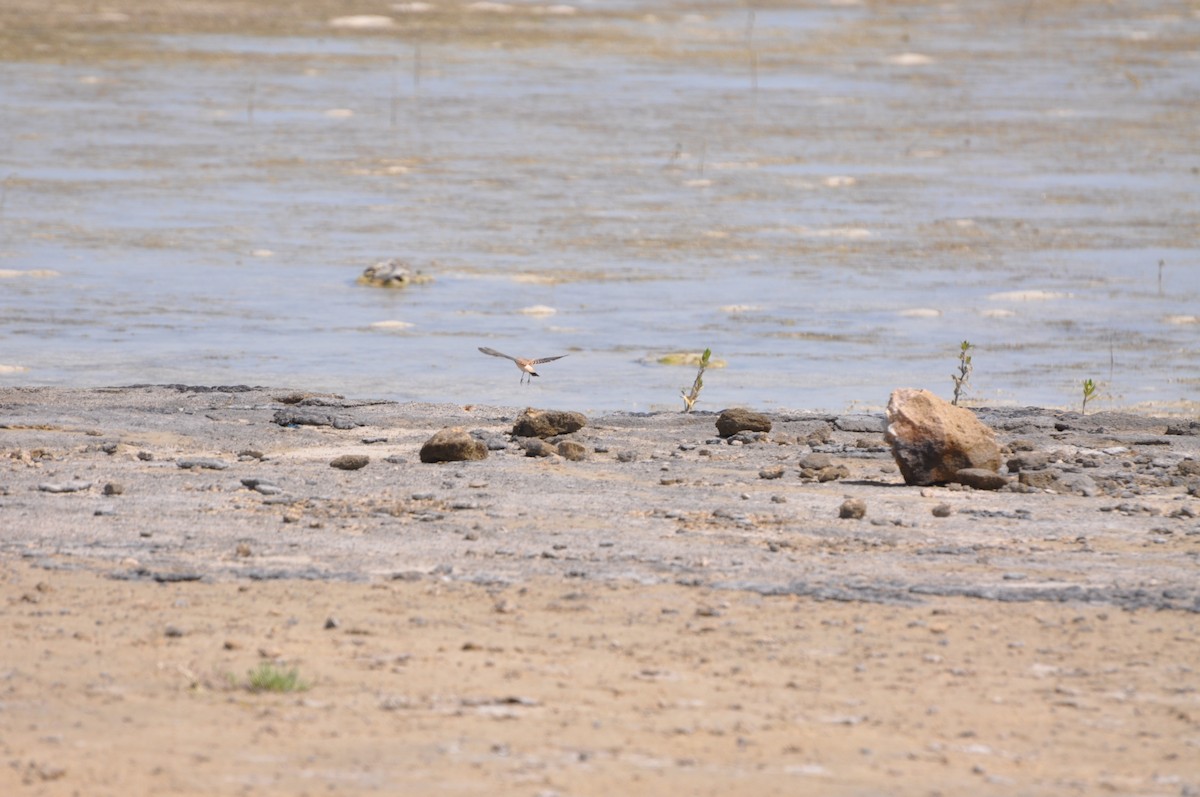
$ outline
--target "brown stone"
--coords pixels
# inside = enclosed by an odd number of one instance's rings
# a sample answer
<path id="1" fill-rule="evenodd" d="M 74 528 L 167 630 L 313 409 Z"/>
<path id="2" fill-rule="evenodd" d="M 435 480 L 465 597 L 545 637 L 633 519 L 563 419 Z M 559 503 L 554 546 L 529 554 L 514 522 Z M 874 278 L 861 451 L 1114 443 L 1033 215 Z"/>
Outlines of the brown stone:
<path id="1" fill-rule="evenodd" d="M 860 519 L 864 517 L 866 513 L 866 502 L 860 499 L 849 498 L 842 503 L 839 509 L 839 517 L 843 519 Z"/>
<path id="2" fill-rule="evenodd" d="M 462 427 L 447 427 L 434 434 L 420 449 L 420 460 L 425 463 L 478 460 L 486 459 L 488 453 L 486 445 L 481 441 L 471 437 Z"/>
<path id="3" fill-rule="evenodd" d="M 345 454 L 334 459 L 329 463 L 331 467 L 344 470 L 356 470 L 365 467 L 369 462 L 369 457 L 365 455 Z"/>
<path id="4" fill-rule="evenodd" d="M 1037 489 L 1055 489 L 1058 485 L 1058 472 L 1053 470 L 1028 470 L 1019 472 L 1019 480 L 1020 484 Z"/>
<path id="5" fill-rule="evenodd" d="M 577 431 L 586 425 L 588 419 L 582 414 L 574 411 L 542 410 L 528 408 L 515 421 L 512 434 L 518 437 L 531 437 L 546 438 Z"/>
<path id="6" fill-rule="evenodd" d="M 571 461 L 581 461 L 585 459 L 587 455 L 587 449 L 583 444 L 570 440 L 559 441 L 557 448 L 558 454 L 564 458 Z"/>
<path id="7" fill-rule="evenodd" d="M 758 432 L 771 432 L 772 422 L 768 417 L 760 413 L 744 408 L 729 408 L 721 412 L 716 422 L 716 426 L 719 434 L 724 439 L 743 431 Z"/>
<path id="8" fill-rule="evenodd" d="M 887 432 L 885 437 L 906 483 L 910 485 L 940 484 L 954 481 L 958 471 L 967 468 L 978 468 L 997 472 L 1001 464 L 1000 450 L 993 431 L 978 420 L 971 411 L 953 405 L 926 390 L 912 389 L 899 389 L 892 392 L 887 409 Z"/>
<path id="9" fill-rule="evenodd" d="M 556 453 L 555 448 L 548 444 L 540 438 L 534 437 L 530 437 L 521 441 L 521 446 L 527 457 L 551 457 Z"/>
<path id="10" fill-rule="evenodd" d="M 977 468 L 963 468 L 956 472 L 953 481 L 973 488 L 977 490 L 998 490 L 1010 483 L 1008 478 L 992 470 Z"/>

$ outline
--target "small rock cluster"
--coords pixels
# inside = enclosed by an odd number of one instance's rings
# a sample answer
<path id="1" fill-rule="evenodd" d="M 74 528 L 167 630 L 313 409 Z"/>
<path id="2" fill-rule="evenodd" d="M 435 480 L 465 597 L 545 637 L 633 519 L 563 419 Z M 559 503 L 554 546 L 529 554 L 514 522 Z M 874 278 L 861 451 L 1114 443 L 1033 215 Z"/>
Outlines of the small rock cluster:
<path id="1" fill-rule="evenodd" d="M 541 410 L 528 408 L 516 419 L 511 434 L 527 457 L 548 457 L 556 455 L 571 461 L 581 461 L 587 457 L 587 448 L 577 441 L 555 439 L 579 431 L 587 424 L 586 417 L 577 411 Z M 420 455 L 421 461 L 427 463 L 486 459 L 490 444 L 477 438 L 460 427 L 442 429 L 423 445 Z M 495 447 L 504 448 L 503 442 Z"/>

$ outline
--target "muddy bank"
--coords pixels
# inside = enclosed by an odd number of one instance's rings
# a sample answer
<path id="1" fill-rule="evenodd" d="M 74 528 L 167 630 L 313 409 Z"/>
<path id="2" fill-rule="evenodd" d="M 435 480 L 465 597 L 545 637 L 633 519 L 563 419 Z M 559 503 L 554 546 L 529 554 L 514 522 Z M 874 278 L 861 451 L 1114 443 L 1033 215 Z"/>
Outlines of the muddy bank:
<path id="1" fill-rule="evenodd" d="M 882 436 L 882 416 L 774 413 L 771 432 L 718 437 L 713 413 L 616 414 L 592 418 L 582 430 L 563 437 L 579 444 L 582 461 L 534 455 L 511 432 L 518 409 L 360 400 L 281 389 L 146 386 L 92 390 L 14 389 L 0 391 L 0 440 L 5 456 L 0 508 L 11 531 L 1 542 L 3 552 L 51 566 L 97 568 L 119 578 L 160 580 L 296 579 L 337 580 L 443 579 L 490 584 L 517 584 L 536 577 L 570 578 L 583 583 L 672 583 L 844 600 L 918 603 L 932 596 L 966 596 L 1004 601 L 1081 601 L 1122 606 L 1200 610 L 1196 557 L 1200 554 L 1200 435 L 1194 422 L 1104 413 L 1085 416 L 1030 408 L 976 411 L 997 433 L 1016 472 L 1002 491 L 905 486 Z M 462 426 L 490 449 L 482 462 L 420 463 L 419 448 L 436 430 Z M 839 519 L 839 507 L 848 496 L 866 503 L 861 520 Z M 330 463 L 364 462 L 364 468 L 346 471 Z"/>

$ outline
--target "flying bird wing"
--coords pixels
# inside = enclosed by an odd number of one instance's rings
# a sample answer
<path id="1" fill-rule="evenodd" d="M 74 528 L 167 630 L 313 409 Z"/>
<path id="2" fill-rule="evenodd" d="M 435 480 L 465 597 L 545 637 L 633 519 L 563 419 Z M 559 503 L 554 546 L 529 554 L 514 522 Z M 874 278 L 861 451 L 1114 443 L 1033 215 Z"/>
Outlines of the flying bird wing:
<path id="1" fill-rule="evenodd" d="M 531 360 L 531 364 L 539 364 L 546 363 L 560 359 L 569 355 L 561 355 L 557 356 Z"/>
<path id="2" fill-rule="evenodd" d="M 519 362 L 518 358 L 513 357 L 488 347 L 479 347 L 479 352 L 489 355 L 508 359 L 514 362 Z"/>

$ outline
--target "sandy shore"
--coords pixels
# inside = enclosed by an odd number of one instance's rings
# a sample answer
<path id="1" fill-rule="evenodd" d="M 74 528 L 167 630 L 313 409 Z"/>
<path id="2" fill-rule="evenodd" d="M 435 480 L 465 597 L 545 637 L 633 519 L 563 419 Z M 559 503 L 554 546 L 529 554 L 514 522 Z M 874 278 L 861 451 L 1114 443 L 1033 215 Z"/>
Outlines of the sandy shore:
<path id="1" fill-rule="evenodd" d="M 712 414 L 596 417 L 572 437 L 586 447 L 584 461 L 531 457 L 508 435 L 516 409 L 359 401 L 287 390 L 159 387 L 0 390 L 3 658 L 0 668 L 0 792 L 7 794 L 483 793 L 572 795 L 625 793 L 766 794 L 1193 794 L 1200 788 L 1200 681 L 1193 662 L 1200 637 L 1200 501 L 1195 496 L 1200 438 L 1185 420 L 1024 410 L 978 410 L 1014 455 L 1047 455 L 1031 485 L 994 492 L 903 486 L 874 416 L 776 413 L 765 440 L 735 445 L 717 438 Z M 420 443 L 448 424 L 472 430 L 493 449 L 482 462 L 427 465 L 418 461 Z M 277 694 L 249 690 L 249 673 L 263 663 L 297 673 L 306 690 Z M 824 483 L 805 479 L 802 464 L 823 453 L 844 475 Z M 866 501 L 864 520 L 838 519 L 846 495 Z M 366 467 L 346 472 L 328 463 L 346 454 L 369 457 Z"/>

